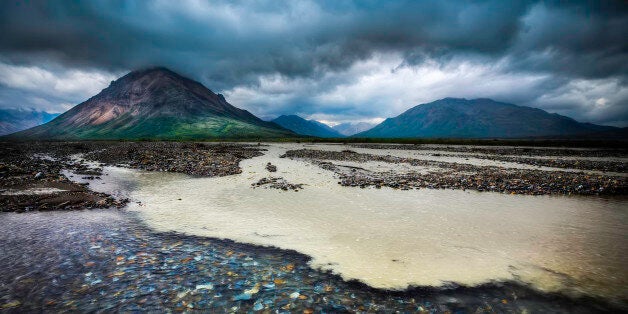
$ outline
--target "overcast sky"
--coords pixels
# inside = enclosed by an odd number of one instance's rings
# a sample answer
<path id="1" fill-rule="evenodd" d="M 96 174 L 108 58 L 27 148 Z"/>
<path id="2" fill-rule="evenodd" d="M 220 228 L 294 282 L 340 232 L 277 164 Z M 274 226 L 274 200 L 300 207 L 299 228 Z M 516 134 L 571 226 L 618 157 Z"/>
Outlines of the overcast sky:
<path id="1" fill-rule="evenodd" d="M 52 112 L 62 112 L 96 94 L 113 80 L 134 69 L 160 65 L 200 81 L 213 91 L 223 93 L 229 102 L 266 119 L 282 114 L 295 114 L 328 122 L 377 121 L 399 114 L 413 106 L 446 97 L 484 98 L 540 108 L 572 117 L 580 121 L 628 127 L 628 11 L 625 1 L 409 1 L 170 1 L 29 1 L 9 0 L 0 2 L 0 107 L 37 109 Z"/>

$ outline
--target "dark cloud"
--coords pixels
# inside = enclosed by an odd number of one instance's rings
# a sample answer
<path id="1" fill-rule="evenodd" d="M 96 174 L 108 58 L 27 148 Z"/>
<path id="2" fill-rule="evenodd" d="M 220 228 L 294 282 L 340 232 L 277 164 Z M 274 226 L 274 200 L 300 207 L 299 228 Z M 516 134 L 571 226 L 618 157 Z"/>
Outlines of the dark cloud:
<path id="1" fill-rule="evenodd" d="M 290 79 L 313 79 L 320 93 L 352 79 L 340 76 L 329 77 L 329 73 L 346 71 L 357 63 L 385 53 L 399 54 L 404 59 L 397 66 L 419 67 L 430 61 L 444 65 L 462 59 L 482 64 L 507 63 L 499 70 L 516 74 L 536 74 L 554 77 L 525 99 L 516 91 L 506 100 L 532 103 L 543 94 L 562 89 L 574 80 L 618 79 L 623 88 L 628 80 L 628 12 L 625 1 L 290 1 L 286 2 L 268 1 L 25 1 L 0 1 L 0 28 L 3 32 L 0 48 L 0 62 L 18 65 L 60 65 L 68 68 L 93 69 L 115 73 L 153 65 L 162 65 L 200 80 L 215 90 L 229 90 L 239 86 L 261 86 L 260 77 L 277 74 Z M 315 113 L 320 104 L 311 99 L 316 95 L 304 90 L 302 95 L 292 95 L 293 108 Z M 369 108 L 346 109 L 366 115 L 379 111 Z M 284 113 L 292 107 L 281 108 L 267 114 Z M 620 113 L 628 122 L 628 108 Z M 612 104 L 626 108 L 628 104 Z M 332 83 L 319 81 L 331 78 Z"/>
<path id="2" fill-rule="evenodd" d="M 289 76 L 307 76 L 321 71 L 343 69 L 379 50 L 398 50 L 407 52 L 411 63 L 416 63 L 416 55 L 471 53 L 498 56 L 511 53 L 517 54 L 518 66 L 596 77 L 626 74 L 627 63 L 628 16 L 622 1 L 558 3 L 523 1 L 398 1 L 293 3 L 278 3 L 273 1 L 246 3 L 218 2 L 209 3 L 104 1 L 3 1 L 0 12 L 0 27 L 4 30 L 0 50 L 16 62 L 51 58 L 73 66 L 89 65 L 111 69 L 130 69 L 157 64 L 197 73 L 199 68 L 204 69 L 202 75 L 222 88 L 256 78 L 257 74 L 277 72 Z"/>

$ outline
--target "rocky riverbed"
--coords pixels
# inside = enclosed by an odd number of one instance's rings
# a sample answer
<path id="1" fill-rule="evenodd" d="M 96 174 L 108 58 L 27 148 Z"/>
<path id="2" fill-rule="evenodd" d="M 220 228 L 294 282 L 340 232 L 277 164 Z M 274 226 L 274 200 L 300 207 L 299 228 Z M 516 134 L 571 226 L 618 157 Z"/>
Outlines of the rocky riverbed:
<path id="1" fill-rule="evenodd" d="M 262 155 L 262 148 L 258 146 L 223 143 L 192 143 L 170 142 L 128 142 L 111 144 L 99 149 L 86 153 L 85 158 L 106 164 L 150 171 L 162 171 L 182 173 L 197 176 L 209 177 L 230 175 L 240 173 L 239 162 L 244 159 Z"/>
<path id="2" fill-rule="evenodd" d="M 521 169 L 493 166 L 481 166 L 465 163 L 464 158 L 459 158 L 459 162 L 446 162 L 388 155 L 361 153 L 350 150 L 335 151 L 331 150 L 302 149 L 288 151 L 282 156 L 288 158 L 298 158 L 312 161 L 324 169 L 334 171 L 338 176 L 340 185 L 365 188 L 371 186 L 376 188 L 387 187 L 398 189 L 434 188 L 449 189 L 471 189 L 479 191 L 488 191 L 504 193 L 541 195 L 546 194 L 615 195 L 625 195 L 628 191 L 628 181 L 626 177 L 599 174 L 593 175 L 583 172 L 552 171 L 531 169 Z M 392 171 L 369 171 L 360 167 L 351 167 L 343 166 L 337 163 L 346 161 L 359 163 L 378 162 L 393 164 L 406 164 L 416 167 L 421 167 L 428 170 L 423 172 L 410 171 L 403 173 Z M 615 170 L 625 169 L 625 163 L 621 162 L 621 166 L 607 166 Z M 500 156 L 492 156 L 493 160 L 500 160 Z"/>
<path id="3" fill-rule="evenodd" d="M 559 312 L 582 313 L 619 309 L 599 301 L 583 299 L 571 299 L 552 294 L 542 294 L 520 285 L 505 283 L 477 287 L 419 288 L 401 292 L 377 290 L 354 282 L 347 282 L 331 274 L 314 270 L 308 266 L 306 256 L 289 251 L 241 244 L 226 240 L 211 239 L 174 233 L 156 233 L 144 227 L 129 213 L 107 210 L 96 212 L 85 211 L 49 213 L 3 214 L 0 229 L 0 268 L 12 270 L 0 272 L 0 311 L 8 313 L 39 312 L 143 311 L 160 312 L 289 312 L 310 313 L 333 312 L 423 312 L 427 313 L 468 312 L 488 313 L 499 312 Z"/>
<path id="4" fill-rule="evenodd" d="M 0 310 L 10 312 L 57 311 L 91 311 L 338 312 L 617 312 L 626 310 L 623 246 L 625 214 L 619 209 L 625 204 L 626 178 L 616 165 L 594 171 L 544 164 L 545 170 L 520 160 L 481 159 L 469 154 L 489 155 L 484 148 L 433 148 L 414 157 L 404 145 L 352 145 L 266 144 L 139 142 L 83 142 L 75 143 L 5 143 L 0 160 L 1 210 L 23 213 L 0 213 L 0 268 L 10 270 L 0 274 Z M 623 153 L 610 150 L 567 150 L 563 153 L 566 158 L 600 158 L 596 163 L 622 162 Z M 122 195 L 101 188 L 117 180 L 134 181 Z M 526 158 L 557 156 L 561 150 L 527 148 Z M 513 155 L 518 148 L 489 148 Z M 453 189 L 489 192 L 444 191 Z M 561 196 L 526 196 L 552 194 Z"/>
<path id="5" fill-rule="evenodd" d="M 517 147 L 353 144 L 356 149 L 424 152 L 421 158 L 403 157 L 386 154 L 359 153 L 352 150 L 330 151 L 307 149 L 288 151 L 284 157 L 311 160 L 324 169 L 335 171 L 341 185 L 352 187 L 388 187 L 402 189 L 427 188 L 464 189 L 519 194 L 534 194 L 623 195 L 627 193 L 627 178 L 615 174 L 626 173 L 628 153 L 625 149 L 581 149 Z M 89 160 L 105 165 L 119 166 L 150 171 L 174 172 L 206 177 L 225 176 L 240 173 L 239 161 L 262 155 L 265 148 L 255 144 L 156 142 L 77 142 L 73 143 L 40 142 L 36 143 L 4 143 L 0 160 L 0 203 L 3 211 L 14 211 L 117 207 L 124 206 L 125 200 L 115 200 L 106 195 L 92 192 L 84 185 L 73 183 L 61 173 L 62 168 L 98 180 L 102 170 L 84 161 Z M 370 171 L 358 166 L 349 167 L 337 164 L 336 161 L 364 163 L 373 161 L 394 164 L 405 164 L 430 170 L 428 171 Z M 465 162 L 469 157 L 539 167 L 548 167 L 559 170 L 521 169 L 498 166 L 481 166 Z M 276 184 L 282 180 L 268 178 L 268 182 L 257 182 L 254 186 L 266 186 L 299 190 L 298 183 Z M 268 164 L 265 168 L 270 172 L 277 172 L 276 165 Z M 441 157 L 457 158 L 458 162 L 443 162 Z M 599 172 L 589 174 L 586 170 L 595 170 Z"/>
<path id="6" fill-rule="evenodd" d="M 542 156 L 584 157 L 617 157 L 628 158 L 628 149 L 624 148 L 590 148 L 568 147 L 541 147 L 519 146 L 502 146 L 496 145 L 492 146 L 470 145 L 451 145 L 429 144 L 351 144 L 347 146 L 358 148 L 376 149 L 387 150 L 400 150 L 433 151 L 483 154 L 494 155 Z"/>
<path id="7" fill-rule="evenodd" d="M 92 167 L 83 162 L 73 159 L 69 157 L 82 149 L 71 144 L 42 144 L 38 143 L 20 144 L 13 144 L 5 143 L 2 147 L 0 157 L 0 211 L 16 211 L 20 212 L 38 210 L 71 210 L 115 207 L 120 208 L 124 206 L 128 200 L 124 199 L 116 199 L 104 193 L 98 193 L 89 189 L 87 185 L 74 182 L 60 172 L 65 169 L 69 169 L 78 175 L 100 180 L 101 169 Z"/>
<path id="8" fill-rule="evenodd" d="M 89 184 L 98 184 L 102 174 L 102 165 L 112 165 L 144 170 L 175 172 L 207 177 L 232 175 L 242 172 L 238 165 L 241 160 L 262 155 L 261 147 L 250 145 L 214 143 L 146 142 L 50 142 L 13 143 L 9 142 L 2 145 L 0 157 L 0 211 L 67 210 L 116 207 L 121 208 L 129 201 L 125 199 L 116 199 L 104 193 L 98 193 L 89 189 Z M 91 180 L 80 184 L 72 181 L 61 170 L 67 170 L 74 175 Z"/>

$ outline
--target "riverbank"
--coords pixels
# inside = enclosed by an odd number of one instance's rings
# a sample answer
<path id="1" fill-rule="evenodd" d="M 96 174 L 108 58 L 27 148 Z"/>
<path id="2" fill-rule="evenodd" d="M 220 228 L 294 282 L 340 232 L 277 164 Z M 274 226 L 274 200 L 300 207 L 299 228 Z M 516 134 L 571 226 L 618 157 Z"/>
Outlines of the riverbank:
<path id="1" fill-rule="evenodd" d="M 12 271 L 0 273 L 0 308 L 3 312 L 62 311 L 170 311 L 267 312 L 275 310 L 306 313 L 375 311 L 380 312 L 406 311 L 411 312 L 553 312 L 586 313 L 621 310 L 605 302 L 589 298 L 571 299 L 560 295 L 540 293 L 519 284 L 507 282 L 488 284 L 477 287 L 415 288 L 401 292 L 373 289 L 355 282 L 347 282 L 332 274 L 311 269 L 307 263 L 309 258 L 296 252 L 243 244 L 231 241 L 169 233 L 157 233 L 147 228 L 131 213 L 113 210 L 96 211 L 48 212 L 19 214 L 1 213 L 0 240 L 1 248 L 0 267 Z"/>
<path id="2" fill-rule="evenodd" d="M 102 183 L 102 165 L 114 165 L 142 170 L 175 172 L 207 177 L 233 175 L 242 172 L 238 165 L 241 160 L 261 155 L 261 148 L 243 144 L 212 144 L 172 142 L 37 142 L 17 143 L 9 142 L 2 145 L 0 157 L 0 211 L 72 210 L 116 207 L 120 208 L 126 205 L 128 199 L 117 199 L 105 193 L 97 193 L 88 187 Z M 64 174 L 62 170 L 67 170 L 74 176 L 87 179 L 79 184 Z"/>
<path id="3" fill-rule="evenodd" d="M 390 176 L 395 183 L 412 174 L 425 179 L 432 172 L 447 169 L 465 177 L 473 171 L 503 173 L 538 172 L 541 179 L 551 175 L 588 177 L 611 176 L 609 172 L 533 165 L 479 158 L 475 154 L 490 155 L 478 146 L 466 151 L 428 147 L 417 151 L 400 148 L 311 144 L 119 143 L 40 143 L 15 149 L 30 158 L 24 172 L 3 171 L 5 182 L 20 182 L 20 176 L 34 175 L 35 168 L 47 164 L 45 180 L 63 180 L 116 200 L 130 199 L 124 211 L 110 209 L 2 214 L 0 268 L 16 270 L 3 275 L 2 308 L 11 311 L 107 309 L 125 311 L 143 310 L 270 311 L 339 312 L 346 311 L 579 312 L 616 311 L 626 309 L 625 290 L 625 194 L 584 193 L 580 196 L 514 195 L 497 190 L 481 193 L 448 187 L 411 189 L 396 187 L 343 186 L 341 176 Z M 621 161 L 622 153 L 568 150 L 560 154 L 570 158 Z M 542 151 L 529 153 L 528 158 L 555 156 Z M 40 189 L 39 195 L 53 196 L 60 191 Z M 14 152 L 8 161 L 20 164 L 19 154 Z M 508 148 L 500 148 L 500 154 L 516 152 Z M 615 176 L 621 184 L 626 177 Z"/>
<path id="4" fill-rule="evenodd" d="M 373 187 L 378 188 L 387 187 L 404 190 L 425 188 L 436 189 L 468 189 L 513 194 L 538 195 L 556 194 L 571 195 L 628 195 L 628 179 L 624 176 L 627 162 L 610 160 L 589 161 L 585 160 L 561 160 L 560 151 L 550 151 L 544 150 L 545 154 L 553 154 L 551 159 L 513 157 L 507 158 L 498 152 L 490 154 L 472 155 L 433 153 L 435 147 L 422 148 L 428 152 L 419 157 L 415 147 L 406 148 L 379 146 L 373 147 L 363 144 L 358 147 L 368 151 L 360 153 L 349 149 L 336 150 L 301 149 L 288 151 L 281 157 L 307 160 L 313 162 L 322 168 L 336 173 L 342 186 L 355 187 Z M 367 169 L 361 165 L 380 163 L 393 165 L 406 164 L 411 167 L 406 171 L 391 171 L 385 166 L 379 165 L 375 168 Z M 494 163 L 484 165 L 471 163 L 468 159 L 485 159 Z M 582 170 L 590 170 L 606 169 L 607 173 L 599 171 L 592 174 Z M 536 169 L 525 165 L 537 167 L 541 165 L 551 169 Z M 510 165 L 501 165 L 497 162 L 508 161 Z M 384 154 L 373 152 L 378 150 L 388 151 Z M 394 152 L 400 154 L 396 156 L 390 155 Z M 448 157 L 445 162 L 442 157 Z M 523 166 L 512 167 L 518 164 Z"/>
<path id="5" fill-rule="evenodd" d="M 335 171 L 341 186 L 410 189 L 423 188 L 476 190 L 518 194 L 628 195 L 627 167 L 628 163 L 628 151 L 622 148 L 562 148 L 472 146 L 361 144 L 349 145 L 327 145 L 323 147 L 344 147 L 348 149 L 319 150 L 308 148 L 316 145 L 305 145 L 306 149 L 287 151 L 285 157 L 306 159 L 314 162 L 324 169 Z M 103 165 L 113 165 L 143 170 L 173 172 L 205 177 L 225 176 L 241 173 L 239 163 L 243 160 L 262 155 L 265 148 L 257 144 L 169 142 L 50 142 L 15 143 L 9 142 L 3 144 L 0 160 L 0 204 L 3 211 L 19 211 L 119 207 L 125 206 L 126 200 L 117 200 L 107 195 L 95 193 L 85 186 L 90 183 L 76 184 L 63 175 L 60 170 L 65 169 L 87 178 L 101 179 L 102 169 L 90 166 L 86 160 L 96 161 Z M 375 162 L 394 165 L 405 164 L 415 167 L 406 171 L 384 171 L 386 166 L 368 170 L 360 165 Z M 273 182 L 283 178 L 268 178 L 258 184 L 298 190 L 291 182 Z M 485 164 L 468 161 L 475 160 L 487 160 Z M 392 156 L 390 152 L 403 152 L 398 156 Z M 346 162 L 355 163 L 351 167 Z"/>

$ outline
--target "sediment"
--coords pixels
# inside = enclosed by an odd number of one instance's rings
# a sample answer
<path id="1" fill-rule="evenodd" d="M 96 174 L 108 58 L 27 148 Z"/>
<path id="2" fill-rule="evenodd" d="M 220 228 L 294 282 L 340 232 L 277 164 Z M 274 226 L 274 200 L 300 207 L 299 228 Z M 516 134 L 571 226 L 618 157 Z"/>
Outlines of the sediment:
<path id="1" fill-rule="evenodd" d="M 102 165 L 120 166 L 149 171 L 166 171 L 206 177 L 230 175 L 240 173 L 239 161 L 262 155 L 262 149 L 258 146 L 238 144 L 216 144 L 169 142 L 39 142 L 17 143 L 10 142 L 2 144 L 0 160 L 0 210 L 20 212 L 39 210 L 71 210 L 115 207 L 120 208 L 126 205 L 128 199 L 117 199 L 109 195 L 92 191 L 88 188 L 89 182 L 81 184 L 72 181 L 62 173 L 64 169 L 96 183 L 102 177 Z M 93 166 L 88 161 L 97 161 L 101 166 Z"/>
<path id="2" fill-rule="evenodd" d="M 628 195 L 628 181 L 626 177 L 607 175 L 594 175 L 583 172 L 559 171 L 550 171 L 531 169 L 521 169 L 490 166 L 482 166 L 460 163 L 399 157 L 388 155 L 379 155 L 359 153 L 350 150 L 336 151 L 328 151 L 308 149 L 289 150 L 281 157 L 288 158 L 296 158 L 310 160 L 324 169 L 333 171 L 338 175 L 340 185 L 345 186 L 366 188 L 371 187 L 379 188 L 384 187 L 407 190 L 420 188 L 476 190 L 515 194 L 538 195 L 556 194 L 569 195 Z M 395 164 L 403 163 L 429 169 L 428 171 L 413 171 L 402 173 L 388 171 L 376 172 L 354 167 L 345 167 L 331 161 L 346 161 L 362 163 L 374 161 Z"/>

